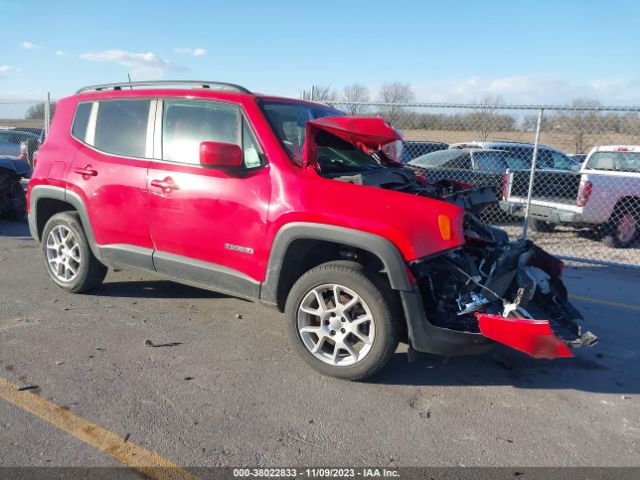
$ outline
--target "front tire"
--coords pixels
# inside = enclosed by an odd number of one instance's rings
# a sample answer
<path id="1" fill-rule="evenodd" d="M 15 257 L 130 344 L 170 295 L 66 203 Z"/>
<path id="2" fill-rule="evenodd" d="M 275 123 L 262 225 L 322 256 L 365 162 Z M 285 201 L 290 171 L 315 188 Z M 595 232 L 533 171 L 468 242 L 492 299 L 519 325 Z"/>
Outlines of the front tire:
<path id="1" fill-rule="evenodd" d="M 62 212 L 51 217 L 45 226 L 42 237 L 42 247 L 45 267 L 51 279 L 60 287 L 72 293 L 80 293 L 88 291 L 100 285 L 106 276 L 107 267 L 100 263 L 91 251 L 78 214 L 74 212 Z"/>
<path id="2" fill-rule="evenodd" d="M 369 272 L 359 263 L 348 261 L 333 261 L 315 267 L 300 277 L 290 291 L 285 307 L 286 327 L 290 345 L 303 360 L 314 369 L 326 375 L 349 380 L 364 380 L 379 371 L 388 361 L 398 345 L 400 330 L 397 302 L 392 291 L 384 279 L 374 272 Z"/>

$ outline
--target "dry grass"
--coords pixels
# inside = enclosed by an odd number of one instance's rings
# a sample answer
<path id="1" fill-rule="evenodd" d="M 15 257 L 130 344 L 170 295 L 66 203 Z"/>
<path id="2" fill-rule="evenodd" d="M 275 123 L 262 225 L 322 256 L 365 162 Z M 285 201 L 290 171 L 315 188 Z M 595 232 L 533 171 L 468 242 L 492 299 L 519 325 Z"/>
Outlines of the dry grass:
<path id="1" fill-rule="evenodd" d="M 406 129 L 402 131 L 405 140 L 425 140 L 452 143 L 467 142 L 480 139 L 479 131 L 469 130 L 418 130 Z M 586 146 L 585 153 L 593 146 L 611 144 L 640 144 L 640 136 L 627 134 L 613 133 L 584 134 L 584 142 Z M 567 133 L 553 132 L 541 132 L 541 143 L 568 153 L 574 153 L 576 149 L 573 135 Z M 535 138 L 535 132 L 517 131 L 501 131 L 488 136 L 490 140 L 503 140 L 533 143 Z"/>
<path id="2" fill-rule="evenodd" d="M 0 119 L 0 127 L 14 127 L 19 128 L 23 127 L 32 128 L 44 128 L 44 119 Z"/>

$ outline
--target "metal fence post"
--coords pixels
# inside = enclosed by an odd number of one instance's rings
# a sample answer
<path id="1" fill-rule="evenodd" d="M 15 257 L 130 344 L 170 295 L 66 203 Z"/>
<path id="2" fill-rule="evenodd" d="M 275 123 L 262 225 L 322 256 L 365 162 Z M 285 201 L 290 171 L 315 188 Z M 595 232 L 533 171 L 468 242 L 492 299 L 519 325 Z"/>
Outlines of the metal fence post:
<path id="1" fill-rule="evenodd" d="M 525 209 L 522 233 L 522 238 L 526 240 L 528 232 L 528 222 L 530 211 L 530 207 L 533 193 L 533 189 L 535 177 L 539 143 L 541 127 L 543 116 L 544 108 L 540 108 L 537 120 L 535 138 L 532 158 L 529 182 L 527 198 Z"/>
<path id="2" fill-rule="evenodd" d="M 47 92 L 47 98 L 44 107 L 44 127 L 45 137 L 48 135 L 51 115 L 51 105 L 50 92 Z"/>

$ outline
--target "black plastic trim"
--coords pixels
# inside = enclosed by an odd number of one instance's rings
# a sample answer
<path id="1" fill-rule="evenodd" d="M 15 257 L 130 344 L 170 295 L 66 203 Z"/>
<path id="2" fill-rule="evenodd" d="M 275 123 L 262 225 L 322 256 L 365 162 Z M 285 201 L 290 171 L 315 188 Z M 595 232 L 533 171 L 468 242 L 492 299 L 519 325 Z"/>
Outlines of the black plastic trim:
<path id="1" fill-rule="evenodd" d="M 219 265 L 161 251 L 154 251 L 153 256 L 153 264 L 157 273 L 178 279 L 214 290 L 258 301 L 260 289 L 260 283 L 245 275 L 235 270 Z"/>

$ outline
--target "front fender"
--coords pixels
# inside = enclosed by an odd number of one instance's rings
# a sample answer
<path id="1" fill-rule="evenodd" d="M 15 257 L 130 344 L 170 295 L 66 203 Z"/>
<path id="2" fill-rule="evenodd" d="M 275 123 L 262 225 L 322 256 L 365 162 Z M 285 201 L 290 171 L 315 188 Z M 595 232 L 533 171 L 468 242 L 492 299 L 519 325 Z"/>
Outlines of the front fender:
<path id="1" fill-rule="evenodd" d="M 261 300 L 271 303 L 276 303 L 277 287 L 284 259 L 289 247 L 295 240 L 304 239 L 310 239 L 334 242 L 363 249 L 377 256 L 383 263 L 385 272 L 388 276 L 392 289 L 409 291 L 413 288 L 408 276 L 404 259 L 398 249 L 389 241 L 377 235 L 349 228 L 330 225 L 302 222 L 294 222 L 287 224 L 280 228 L 273 241 L 270 252 L 265 279 L 262 285 L 260 295 Z"/>

